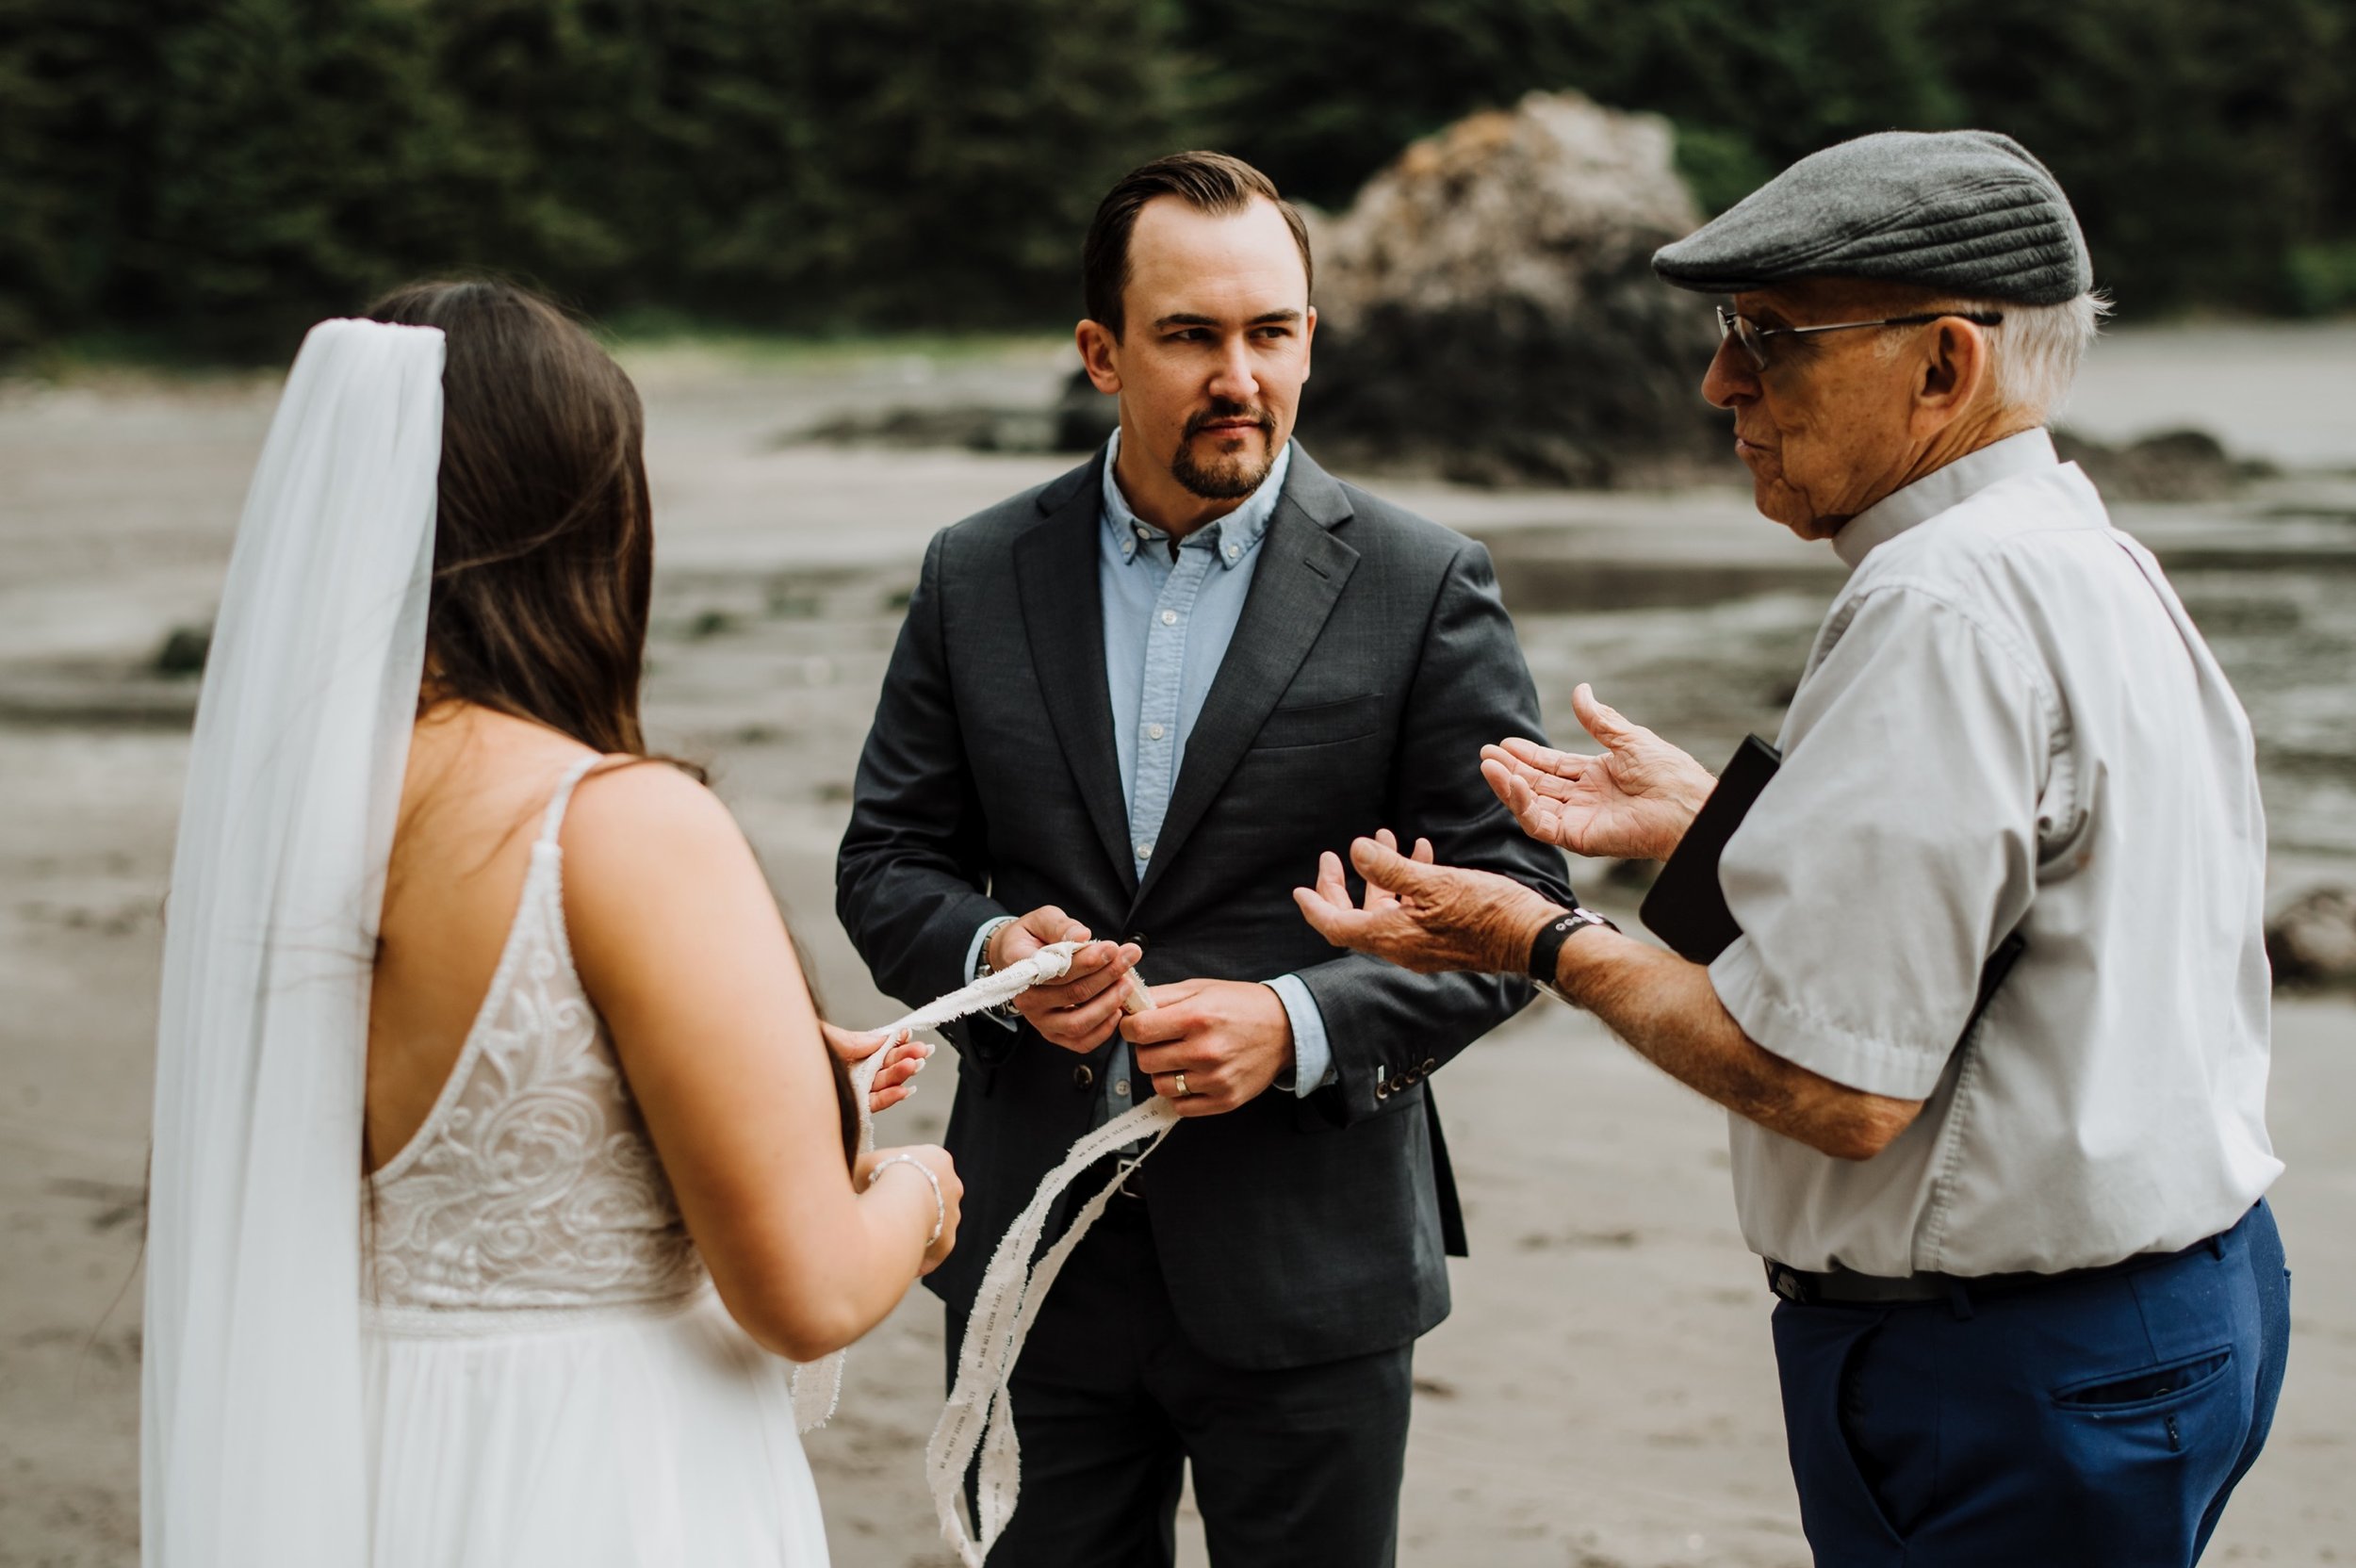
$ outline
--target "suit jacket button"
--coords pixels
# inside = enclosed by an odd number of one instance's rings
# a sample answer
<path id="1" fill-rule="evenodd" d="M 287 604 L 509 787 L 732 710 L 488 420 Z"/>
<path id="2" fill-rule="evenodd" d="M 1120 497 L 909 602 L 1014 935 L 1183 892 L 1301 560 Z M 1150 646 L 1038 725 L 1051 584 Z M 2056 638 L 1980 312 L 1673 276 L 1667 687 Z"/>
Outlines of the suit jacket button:
<path id="1" fill-rule="evenodd" d="M 1435 1070 L 1438 1064 L 1435 1058 L 1428 1058 L 1422 1065 L 1421 1070 L 1427 1074 Z"/>
<path id="2" fill-rule="evenodd" d="M 1375 1098 L 1379 1101 L 1386 1099 L 1391 1091 L 1390 1084 L 1385 1082 L 1377 1084 L 1375 1090 Z"/>
<path id="3" fill-rule="evenodd" d="M 1075 1066 L 1072 1072 L 1072 1079 L 1075 1089 L 1085 1090 L 1092 1086 L 1094 1075 L 1091 1067 L 1084 1062 Z"/>
<path id="4" fill-rule="evenodd" d="M 1123 939 L 1125 944 L 1143 946 L 1146 940 L 1145 934 L 1141 932 L 1131 932 Z"/>

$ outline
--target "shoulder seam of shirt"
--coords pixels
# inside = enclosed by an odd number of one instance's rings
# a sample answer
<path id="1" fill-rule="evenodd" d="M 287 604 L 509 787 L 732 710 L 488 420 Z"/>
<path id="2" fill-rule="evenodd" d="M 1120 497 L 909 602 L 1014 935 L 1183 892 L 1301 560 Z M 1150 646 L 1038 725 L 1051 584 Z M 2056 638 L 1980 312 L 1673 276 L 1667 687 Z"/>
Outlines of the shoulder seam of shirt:
<path id="1" fill-rule="evenodd" d="M 2016 635 L 1957 598 L 1944 584 L 1917 578 L 1895 576 L 1858 590 L 1841 611 L 1838 630 L 1827 625 L 1828 641 L 1820 638 L 1820 646 L 1810 668 L 1820 664 L 1868 600 L 1883 593 L 1914 595 L 1955 614 L 2026 681 L 2044 721 L 2046 760 L 2053 772 L 2047 785 L 2058 784 L 2067 808 L 2057 827 L 2057 836 L 2066 837 L 2085 819 L 2085 804 L 2079 797 L 2079 779 L 2070 744 L 2073 735 L 2067 712 L 2039 664 Z"/>
<path id="2" fill-rule="evenodd" d="M 1858 591 L 1845 608 L 1840 623 L 1842 634 L 1868 600 L 1884 594 L 1911 594 L 1949 611 L 1988 643 L 2029 684 L 2048 720 L 2048 745 L 2056 750 L 2068 737 L 2069 726 L 2056 694 L 2034 657 L 2009 629 L 1998 625 L 1938 582 L 1919 578 L 1899 577 L 1869 585 Z"/>

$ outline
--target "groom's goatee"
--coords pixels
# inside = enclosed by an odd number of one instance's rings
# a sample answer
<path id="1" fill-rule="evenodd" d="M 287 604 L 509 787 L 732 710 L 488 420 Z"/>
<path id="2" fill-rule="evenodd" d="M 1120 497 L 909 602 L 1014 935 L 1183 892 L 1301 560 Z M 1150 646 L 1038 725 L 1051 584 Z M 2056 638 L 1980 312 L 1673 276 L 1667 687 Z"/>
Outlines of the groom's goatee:
<path id="1" fill-rule="evenodd" d="M 1171 463 L 1171 475 L 1190 493 L 1206 499 L 1237 499 L 1251 495 L 1265 480 L 1275 460 L 1275 419 L 1264 410 L 1223 400 L 1189 417 Z M 1190 444 L 1211 422 L 1251 418 L 1264 437 L 1264 448 L 1256 464 L 1243 457 L 1222 458 L 1208 466 L 1196 461 Z"/>

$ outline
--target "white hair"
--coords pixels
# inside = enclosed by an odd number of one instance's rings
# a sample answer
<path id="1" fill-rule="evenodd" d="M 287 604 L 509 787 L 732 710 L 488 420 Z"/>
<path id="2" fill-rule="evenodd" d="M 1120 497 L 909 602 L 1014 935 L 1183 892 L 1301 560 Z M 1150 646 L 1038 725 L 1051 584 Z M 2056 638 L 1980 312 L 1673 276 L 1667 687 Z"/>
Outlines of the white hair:
<path id="1" fill-rule="evenodd" d="M 2001 314 L 2002 323 L 1983 330 L 1989 347 L 1990 364 L 2000 402 L 2008 410 L 2031 415 L 2047 424 L 2061 411 L 2079 368 L 2113 307 L 2106 295 L 2095 289 L 2056 304 L 2025 305 L 2015 302 L 1958 300 L 1943 301 L 1926 308 L 1943 311 Z"/>

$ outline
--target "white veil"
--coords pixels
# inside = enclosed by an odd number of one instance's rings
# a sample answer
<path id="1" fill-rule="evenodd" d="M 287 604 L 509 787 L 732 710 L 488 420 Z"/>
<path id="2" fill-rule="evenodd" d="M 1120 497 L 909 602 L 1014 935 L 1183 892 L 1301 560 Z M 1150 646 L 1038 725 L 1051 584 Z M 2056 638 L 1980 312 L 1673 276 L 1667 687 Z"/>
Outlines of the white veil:
<path id="1" fill-rule="evenodd" d="M 142 1559 L 149 1568 L 357 1568 L 369 1555 L 359 1348 L 361 1131 L 369 988 L 385 872 L 422 669 L 441 438 L 443 337 L 437 330 L 336 319 L 314 327 L 296 360 L 267 439 L 237 534 L 201 695 L 169 900 L 157 1054 L 145 1312 L 142 1431 Z"/>

